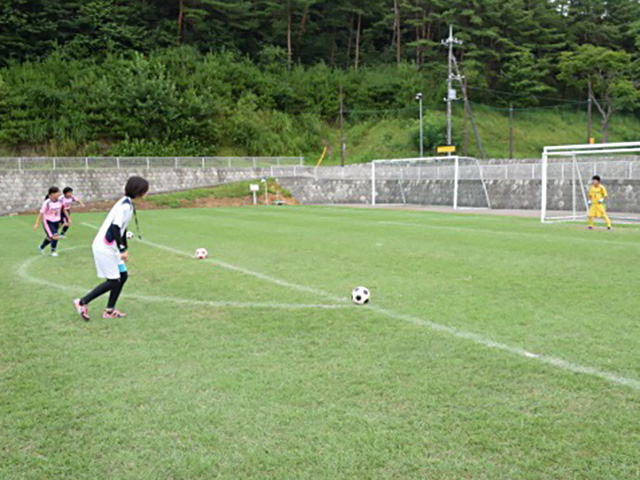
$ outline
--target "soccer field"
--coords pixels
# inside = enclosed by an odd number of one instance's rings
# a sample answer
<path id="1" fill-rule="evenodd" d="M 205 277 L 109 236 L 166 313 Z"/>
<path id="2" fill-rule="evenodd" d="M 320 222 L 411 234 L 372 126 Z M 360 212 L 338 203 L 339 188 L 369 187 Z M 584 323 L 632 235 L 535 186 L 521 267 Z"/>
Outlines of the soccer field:
<path id="1" fill-rule="evenodd" d="M 97 284 L 90 243 L 105 214 L 75 214 L 69 237 L 61 242 L 59 259 L 35 253 L 43 232 L 32 232 L 34 217 L 1 217 L 0 422 L 0 479 L 208 479 L 212 478 L 401 479 L 617 479 L 640 478 L 640 306 L 638 261 L 640 230 L 633 228 L 588 232 L 583 225 L 542 225 L 536 219 L 329 207 L 261 207 L 143 211 L 139 214 L 145 241 L 130 241 L 130 278 L 118 306 L 130 315 L 122 321 L 99 318 L 106 297 L 91 304 L 92 322 L 83 323 L 70 302 Z M 372 304 L 360 308 L 349 301 L 350 291 L 360 284 L 372 290 Z M 207 247 L 211 258 L 201 262 L 190 257 L 198 247 Z"/>

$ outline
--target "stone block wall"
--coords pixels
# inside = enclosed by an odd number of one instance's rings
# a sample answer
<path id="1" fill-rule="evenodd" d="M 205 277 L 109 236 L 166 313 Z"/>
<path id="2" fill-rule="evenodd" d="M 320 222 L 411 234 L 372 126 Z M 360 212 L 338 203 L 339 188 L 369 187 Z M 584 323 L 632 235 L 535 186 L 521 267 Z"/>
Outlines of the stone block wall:
<path id="1" fill-rule="evenodd" d="M 40 206 L 50 186 L 56 186 L 62 189 L 67 186 L 73 187 L 75 194 L 85 201 L 98 201 L 116 199 L 122 195 L 124 184 L 131 175 L 141 175 L 150 181 L 150 192 L 154 193 L 184 190 L 200 187 L 217 185 L 222 183 L 259 178 L 264 175 L 269 175 L 269 169 L 217 168 L 202 169 L 194 168 L 177 169 L 163 168 L 146 169 L 142 168 L 128 168 L 123 169 L 53 170 L 44 170 L 22 171 L 12 170 L 0 171 L 0 215 L 9 213 L 35 209 Z"/>
<path id="2" fill-rule="evenodd" d="M 84 201 L 99 201 L 116 199 L 122 195 L 125 182 L 132 175 L 142 175 L 150 181 L 151 193 L 185 190 L 237 181 L 256 179 L 273 174 L 269 168 L 209 168 L 205 169 L 193 168 L 178 169 L 164 168 L 147 169 L 143 168 L 116 169 L 0 171 L 0 214 L 36 209 L 40 206 L 49 187 L 53 185 L 63 188 L 70 185 Z M 280 176 L 279 181 L 286 188 L 303 204 L 367 204 L 371 202 L 371 182 L 367 179 L 324 179 L 307 176 Z M 396 180 L 383 180 L 376 183 L 378 204 L 399 204 L 404 203 L 427 205 L 452 205 L 454 184 L 452 180 L 415 179 L 400 182 Z M 501 209 L 540 209 L 541 180 L 488 180 L 486 184 L 492 208 Z M 640 180 L 610 180 L 606 185 L 610 193 L 609 210 L 617 212 L 640 213 Z M 548 196 L 548 209 L 553 210 L 571 210 L 573 194 L 571 183 L 558 181 L 549 181 Z M 477 180 L 460 180 L 458 205 L 470 207 L 487 207 L 482 183 Z M 578 208 L 585 203 L 580 197 L 582 193 L 577 188 Z"/>
<path id="3" fill-rule="evenodd" d="M 283 178 L 279 182 L 291 192 L 302 204 L 367 204 L 371 202 L 371 182 L 367 180 L 335 180 L 304 178 Z M 377 202 L 381 204 L 403 204 L 403 190 L 406 203 L 426 205 L 452 205 L 454 182 L 450 180 L 414 180 L 399 182 L 394 180 L 376 182 Z M 485 182 L 492 208 L 499 209 L 531 209 L 536 210 L 540 208 L 541 180 L 492 180 Z M 640 180 L 613 180 L 606 183 L 610 196 L 608 207 L 610 211 L 632 213 L 640 213 Z M 549 210 L 570 210 L 572 206 L 573 191 L 570 182 L 550 181 L 548 187 L 548 201 L 547 205 Z M 483 208 L 487 206 L 483 187 L 479 180 L 462 180 L 459 184 L 458 204 L 462 206 Z M 578 209 L 584 204 L 580 190 L 576 189 Z"/>

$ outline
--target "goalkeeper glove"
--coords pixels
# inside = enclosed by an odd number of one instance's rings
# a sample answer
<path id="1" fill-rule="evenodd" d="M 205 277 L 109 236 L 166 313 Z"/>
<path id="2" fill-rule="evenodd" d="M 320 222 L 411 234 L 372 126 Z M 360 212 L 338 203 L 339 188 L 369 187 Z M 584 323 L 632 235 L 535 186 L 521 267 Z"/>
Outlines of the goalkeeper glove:
<path id="1" fill-rule="evenodd" d="M 591 206 L 592 205 L 592 201 L 590 200 L 588 200 L 588 205 Z"/>
<path id="2" fill-rule="evenodd" d="M 599 198 L 598 203 L 603 204 L 604 203 L 604 199 L 600 199 Z"/>

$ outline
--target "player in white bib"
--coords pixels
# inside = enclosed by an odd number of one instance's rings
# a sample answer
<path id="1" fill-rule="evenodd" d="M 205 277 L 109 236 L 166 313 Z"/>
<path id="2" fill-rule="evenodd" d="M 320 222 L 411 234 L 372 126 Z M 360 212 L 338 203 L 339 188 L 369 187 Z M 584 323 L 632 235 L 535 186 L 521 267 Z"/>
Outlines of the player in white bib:
<path id="1" fill-rule="evenodd" d="M 145 178 L 134 176 L 128 179 L 125 188 L 125 196 L 118 200 L 109 213 L 99 230 L 92 244 L 92 249 L 98 277 L 106 279 L 83 298 L 74 300 L 74 305 L 80 315 L 85 321 L 89 321 L 88 304 L 95 299 L 108 292 L 110 293 L 106 309 L 103 314 L 103 318 L 122 318 L 127 315 L 115 309 L 117 300 L 128 277 L 126 266 L 128 255 L 127 228 L 135 212 L 133 203 L 133 199 L 142 198 L 147 192 L 150 186 Z"/>

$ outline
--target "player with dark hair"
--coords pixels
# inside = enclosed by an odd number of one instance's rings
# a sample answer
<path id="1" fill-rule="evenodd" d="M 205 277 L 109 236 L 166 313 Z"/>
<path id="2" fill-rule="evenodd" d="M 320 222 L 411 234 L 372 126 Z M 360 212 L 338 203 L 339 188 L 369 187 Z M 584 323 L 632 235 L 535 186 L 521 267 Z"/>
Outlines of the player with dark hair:
<path id="1" fill-rule="evenodd" d="M 98 277 L 106 280 L 82 298 L 74 300 L 74 306 L 83 320 L 89 321 L 88 304 L 92 301 L 105 293 L 110 292 L 107 306 L 102 316 L 104 318 L 122 318 L 127 315 L 115 309 L 117 300 L 128 277 L 126 264 L 128 257 L 127 229 L 130 221 L 135 215 L 134 200 L 142 198 L 149 191 L 149 182 L 142 177 L 134 176 L 128 179 L 125 188 L 125 196 L 116 202 L 107 216 L 93 241 L 92 248 Z"/>
<path id="2" fill-rule="evenodd" d="M 594 175 L 592 178 L 592 185 L 589 190 L 588 197 L 589 210 L 588 217 L 588 227 L 590 230 L 594 228 L 594 218 L 604 218 L 608 230 L 611 230 L 612 224 L 610 219 L 606 212 L 605 203 L 608 196 L 607 189 L 602 185 L 600 176 Z"/>
<path id="3" fill-rule="evenodd" d="M 51 244 L 51 256 L 56 257 L 59 255 L 56 251 L 58 239 L 60 238 L 58 231 L 64 212 L 64 208 L 63 204 L 60 200 L 60 192 L 59 188 L 54 186 L 49 188 L 48 193 L 45 198 L 34 226 L 34 232 L 38 229 L 41 219 L 45 231 L 46 237 L 38 248 L 38 250 L 42 255 L 47 246 Z"/>
<path id="4" fill-rule="evenodd" d="M 77 197 L 73 195 L 73 189 L 67 186 L 63 190 L 62 194 L 61 201 L 64 207 L 65 207 L 62 213 L 62 220 L 64 225 L 61 232 L 60 238 L 65 238 L 66 233 L 71 225 L 71 207 L 74 202 L 78 202 L 83 208 L 85 206 L 83 202 Z"/>

